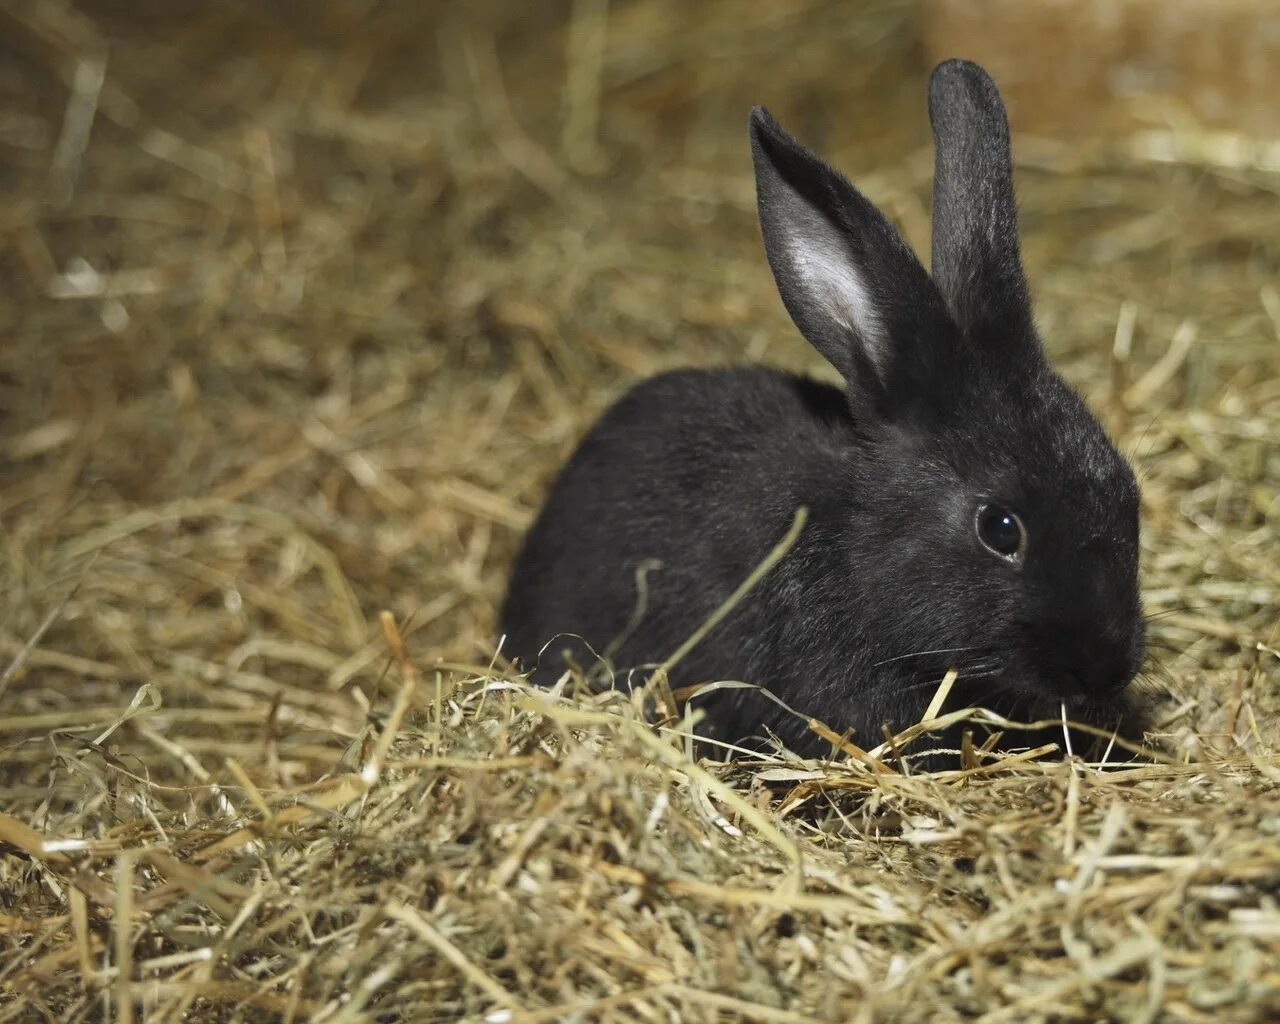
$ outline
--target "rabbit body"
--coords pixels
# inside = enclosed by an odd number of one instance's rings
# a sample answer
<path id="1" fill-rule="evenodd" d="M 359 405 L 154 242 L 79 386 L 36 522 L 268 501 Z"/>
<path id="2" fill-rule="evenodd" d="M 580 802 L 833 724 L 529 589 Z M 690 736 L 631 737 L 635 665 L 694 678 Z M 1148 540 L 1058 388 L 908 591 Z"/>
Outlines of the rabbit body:
<path id="1" fill-rule="evenodd" d="M 776 693 L 796 692 L 810 681 L 847 678 L 857 640 L 848 632 L 848 583 L 832 574 L 831 551 L 821 540 L 850 515 L 848 447 L 855 443 L 852 421 L 840 390 L 770 368 L 736 368 L 669 372 L 640 383 L 609 410 L 580 445 L 552 487 L 546 509 L 525 540 L 504 608 L 507 648 L 523 653 L 538 682 L 553 682 L 569 659 L 585 669 L 625 630 L 643 601 L 643 614 L 610 660 L 621 669 L 651 666 L 676 650 L 692 631 L 713 613 L 786 533 L 799 504 L 809 508 L 808 526 L 786 559 L 787 572 L 767 575 L 715 630 L 672 669 L 672 685 L 711 680 L 767 680 Z M 768 724 L 796 742 L 794 721 L 768 700 L 740 691 L 718 699 L 713 735 L 738 738 Z"/>
<path id="2" fill-rule="evenodd" d="M 1047 363 L 1033 325 L 1018 253 L 1007 123 L 995 86 L 977 66 L 953 60 L 935 69 L 929 99 L 937 142 L 932 279 L 886 219 L 844 179 L 789 137 L 761 108 L 752 113 L 752 140 L 766 252 L 786 307 L 802 333 L 842 373 L 844 389 L 764 367 L 674 371 L 640 383 L 606 411 L 562 469 L 516 560 L 501 616 L 506 652 L 545 684 L 572 665 L 591 670 L 604 654 L 613 686 L 666 658 L 725 601 L 785 535 L 799 506 L 809 510 L 806 525 L 785 557 L 670 671 L 673 686 L 722 680 L 750 682 L 866 745 L 917 720 L 949 667 L 960 671 L 952 706 L 978 703 L 1014 718 L 1055 713 L 1059 703 L 1104 724 L 1131 710 L 1127 689 L 1145 653 L 1145 627 L 1137 585 L 1138 492 L 1132 473 L 1083 402 Z M 771 733 L 802 754 L 824 749 L 803 719 L 749 688 L 721 688 L 704 697 L 706 737 L 750 745 Z"/>

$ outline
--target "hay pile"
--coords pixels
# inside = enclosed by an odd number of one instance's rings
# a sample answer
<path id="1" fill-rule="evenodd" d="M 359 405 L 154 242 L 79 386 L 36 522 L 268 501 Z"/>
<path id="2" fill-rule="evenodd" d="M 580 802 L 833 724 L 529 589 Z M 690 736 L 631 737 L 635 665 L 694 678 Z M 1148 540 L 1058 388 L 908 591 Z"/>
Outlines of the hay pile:
<path id="1" fill-rule="evenodd" d="M 530 692 L 495 666 L 489 630 L 506 563 L 549 475 L 597 410 L 637 376 L 668 366 L 754 359 L 822 371 L 783 315 L 759 247 L 744 129 L 747 106 L 760 101 L 850 172 L 923 248 L 930 172 L 916 6 L 903 0 L 707 8 L 671 0 L 544 5 L 184 4 L 92 3 L 17 3 L 0 11 L 0 412 L 0 1021 L 925 1021 L 1263 1021 L 1280 1017 L 1280 559 L 1280 173 L 1256 151 L 1168 133 L 1073 146 L 1018 140 L 1026 256 L 1047 340 L 1067 372 L 1103 410 L 1144 477 L 1146 596 L 1152 619 L 1163 760 L 1107 772 L 1013 757 L 968 774 L 904 775 L 849 760 L 693 764 L 676 732 L 645 727 L 622 695 L 580 701 Z"/>

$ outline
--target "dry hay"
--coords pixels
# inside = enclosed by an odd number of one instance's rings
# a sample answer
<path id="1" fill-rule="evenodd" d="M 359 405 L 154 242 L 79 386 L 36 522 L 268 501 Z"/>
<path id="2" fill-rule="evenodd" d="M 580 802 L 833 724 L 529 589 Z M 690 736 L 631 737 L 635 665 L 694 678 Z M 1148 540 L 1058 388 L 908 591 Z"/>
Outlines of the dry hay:
<path id="1" fill-rule="evenodd" d="M 821 370 L 785 320 L 758 247 L 744 114 L 759 99 L 844 166 L 924 246 L 929 175 L 915 6 L 908 3 L 762 5 L 749 11 L 654 0 L 607 6 L 461 5 L 183 5 L 100 3 L 18 3 L 1 10 L 0 250 L 0 540 L 0 1020 L 1244 1021 L 1280 1016 L 1280 762 L 1277 758 L 1280 463 L 1280 179 L 1274 167 L 1183 134 L 1070 146 L 1018 139 L 1027 258 L 1048 343 L 1130 450 L 1144 478 L 1146 596 L 1152 612 L 1167 759 L 1110 771 L 1013 757 L 971 772 L 902 775 L 855 758 L 694 765 L 674 727 L 649 728 L 621 694 L 593 701 L 529 692 L 494 664 L 487 633 L 506 562 L 548 475 L 595 412 L 633 378 L 665 366 L 749 358 Z"/>

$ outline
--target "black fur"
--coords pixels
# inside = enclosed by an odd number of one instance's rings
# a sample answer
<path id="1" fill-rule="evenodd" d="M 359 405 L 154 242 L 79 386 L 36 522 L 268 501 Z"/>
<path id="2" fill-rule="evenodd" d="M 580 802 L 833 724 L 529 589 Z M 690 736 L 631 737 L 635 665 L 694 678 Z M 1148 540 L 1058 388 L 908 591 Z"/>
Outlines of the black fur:
<path id="1" fill-rule="evenodd" d="M 754 683 L 868 746 L 918 720 L 948 666 L 962 672 L 948 707 L 982 704 L 1011 717 L 1048 717 L 1064 699 L 1074 714 L 1109 726 L 1129 705 L 1127 689 L 1145 654 L 1145 630 L 1138 590 L 1138 494 L 1134 476 L 1081 400 L 1047 364 L 1035 333 L 1018 251 L 1007 120 L 996 87 L 976 65 L 951 60 L 934 70 L 929 98 L 937 148 L 933 281 L 889 222 L 842 177 L 797 143 L 761 108 L 752 112 L 751 131 L 765 248 L 784 302 L 800 330 L 846 379 L 843 391 L 764 367 L 674 372 L 642 382 L 605 413 L 562 470 L 518 557 L 501 617 L 506 647 L 541 682 L 553 682 L 570 662 L 587 669 L 630 627 L 608 659 L 621 686 L 628 670 L 659 663 L 717 608 L 785 534 L 799 505 L 810 511 L 799 542 L 732 613 L 673 669 L 673 686 L 726 679 Z M 730 689 L 710 694 L 708 735 L 740 743 L 771 730 L 802 754 L 825 749 L 804 724 L 752 690 Z M 1020 565 L 992 555 L 974 533 L 975 510 L 985 502 L 1012 509 L 1027 526 L 1027 551 Z M 646 612 L 633 623 L 642 589 Z"/>

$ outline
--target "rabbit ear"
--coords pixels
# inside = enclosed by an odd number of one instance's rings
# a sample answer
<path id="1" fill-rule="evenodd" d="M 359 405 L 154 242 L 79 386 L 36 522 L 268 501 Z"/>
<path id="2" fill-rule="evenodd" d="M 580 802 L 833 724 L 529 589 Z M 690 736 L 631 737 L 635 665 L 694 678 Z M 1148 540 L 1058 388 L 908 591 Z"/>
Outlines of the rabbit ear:
<path id="1" fill-rule="evenodd" d="M 788 135 L 763 107 L 754 108 L 750 122 L 759 214 L 767 257 L 786 308 L 802 334 L 847 379 L 852 397 L 861 391 L 883 406 L 897 406 L 914 393 L 952 332 L 940 295 L 906 242 L 881 213 L 842 176 Z"/>
<path id="2" fill-rule="evenodd" d="M 955 58 L 937 65 L 929 82 L 929 113 L 935 141 L 935 163 L 931 273 L 954 321 L 968 337 L 981 342 L 991 337 L 1033 339 L 1031 309 L 1020 259 L 1008 122 L 1005 108 L 995 83 L 980 66 Z"/>

